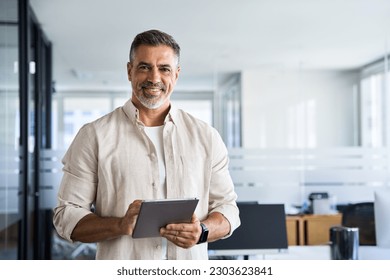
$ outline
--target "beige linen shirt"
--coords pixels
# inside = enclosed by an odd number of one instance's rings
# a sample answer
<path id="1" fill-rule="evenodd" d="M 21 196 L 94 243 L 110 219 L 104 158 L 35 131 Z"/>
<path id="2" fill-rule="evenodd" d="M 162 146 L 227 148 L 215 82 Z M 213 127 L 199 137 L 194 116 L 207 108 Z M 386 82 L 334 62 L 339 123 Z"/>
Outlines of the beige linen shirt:
<path id="1" fill-rule="evenodd" d="M 155 148 L 144 131 L 144 126 L 138 117 L 138 111 L 130 100 L 123 106 L 97 120 L 82 127 L 63 158 L 63 176 L 58 196 L 58 204 L 54 211 L 54 224 L 59 235 L 70 241 L 72 232 L 79 220 L 91 212 L 91 206 L 94 205 L 96 215 L 104 217 L 124 217 L 130 203 L 137 199 L 159 199 L 161 195 L 159 177 L 159 169 Z M 217 131 L 205 123 L 180 110 L 171 109 L 164 122 L 163 139 L 166 172 L 167 198 L 185 198 L 196 197 L 200 199 L 195 213 L 201 221 L 213 212 L 221 212 L 231 224 L 231 234 L 240 224 L 238 209 L 236 205 L 237 196 L 228 170 L 228 157 L 227 150 Z M 96 259 L 162 259 L 162 238 L 152 238 L 134 239 L 130 236 L 123 236 L 111 240 L 98 242 Z M 208 259 L 207 243 L 196 245 L 189 249 L 183 249 L 168 241 L 167 250 L 167 259 Z"/>

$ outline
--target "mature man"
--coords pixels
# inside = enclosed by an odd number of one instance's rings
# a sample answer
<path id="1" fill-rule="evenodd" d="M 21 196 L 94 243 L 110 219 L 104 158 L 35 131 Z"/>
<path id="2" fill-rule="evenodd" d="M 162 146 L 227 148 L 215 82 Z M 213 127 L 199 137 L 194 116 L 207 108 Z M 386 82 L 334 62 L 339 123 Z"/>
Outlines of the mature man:
<path id="1" fill-rule="evenodd" d="M 64 172 L 58 197 L 58 205 L 54 210 L 54 224 L 58 233 L 68 241 L 97 242 L 97 259 L 207 259 L 207 243 L 230 236 L 240 223 L 238 209 L 235 202 L 237 197 L 228 170 L 228 157 L 226 147 L 215 129 L 181 110 L 175 109 L 169 100 L 180 73 L 179 59 L 180 55 L 180 47 L 170 35 L 157 30 L 150 30 L 136 35 L 130 50 L 130 61 L 127 65 L 128 78 L 132 85 L 132 98 L 123 106 L 97 120 L 82 127 L 63 158 Z M 199 203 L 190 223 L 169 224 L 160 230 L 161 237 L 134 239 L 132 234 L 142 199 L 183 198 L 199 197 Z"/>

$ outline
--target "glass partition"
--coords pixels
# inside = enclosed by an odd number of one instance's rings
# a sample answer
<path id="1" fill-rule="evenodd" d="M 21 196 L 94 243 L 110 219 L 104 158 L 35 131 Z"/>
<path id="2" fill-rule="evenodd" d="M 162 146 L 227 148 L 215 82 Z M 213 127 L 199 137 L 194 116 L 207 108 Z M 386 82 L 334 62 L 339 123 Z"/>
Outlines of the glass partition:
<path id="1" fill-rule="evenodd" d="M 374 200 L 374 192 L 378 189 L 390 186 L 387 174 L 390 168 L 389 147 L 390 102 L 387 54 L 383 54 L 383 58 L 363 65 L 344 69 L 339 68 L 322 70 L 305 67 L 305 63 L 298 63 L 293 67 L 270 67 L 242 72 L 243 96 L 243 148 L 252 150 L 253 164 L 245 161 L 248 166 L 240 166 L 241 169 L 257 169 L 257 184 L 263 184 L 258 188 L 259 200 L 279 202 L 281 196 L 276 194 L 270 199 L 269 195 L 275 192 L 284 176 L 283 188 L 286 192 L 291 189 L 296 193 L 298 184 L 300 188 L 300 199 L 292 202 L 298 206 L 311 204 L 309 197 L 311 193 L 325 193 L 340 206 L 352 203 Z M 251 152 L 245 151 L 240 156 L 246 155 Z M 273 177 L 264 175 L 260 172 L 273 175 Z M 252 196 L 244 192 L 243 197 Z M 259 182 L 260 177 L 264 177 L 264 181 Z"/>
<path id="2" fill-rule="evenodd" d="M 17 259 L 18 253 L 18 235 L 21 216 L 19 204 L 18 195 L 20 185 L 19 176 L 20 169 L 19 164 L 19 111 L 19 86 L 18 63 L 18 42 L 17 9 L 17 1 L 1 1 L 0 6 L 0 109 L 0 149 L 0 259 Z"/>
<path id="3" fill-rule="evenodd" d="M 52 221 L 50 219 L 52 209 L 46 209 L 40 203 L 40 197 L 44 195 L 45 189 L 40 185 L 39 162 L 41 148 L 48 148 L 51 144 L 50 132 L 51 128 L 50 118 L 51 110 L 51 46 L 39 26 L 33 13 L 28 5 L 28 1 L 6 0 L 0 2 L 0 105 L 2 109 L 0 115 L 0 259 L 50 259 L 50 254 Z"/>

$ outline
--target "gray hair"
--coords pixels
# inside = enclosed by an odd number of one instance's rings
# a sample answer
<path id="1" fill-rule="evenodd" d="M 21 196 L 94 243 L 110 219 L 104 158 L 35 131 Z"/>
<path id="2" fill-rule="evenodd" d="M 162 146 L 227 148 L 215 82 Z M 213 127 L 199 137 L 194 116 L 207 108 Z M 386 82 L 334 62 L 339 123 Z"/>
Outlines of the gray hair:
<path id="1" fill-rule="evenodd" d="M 130 63 L 135 59 L 135 52 L 138 47 L 142 45 L 155 46 L 165 45 L 172 48 L 177 59 L 177 65 L 179 64 L 180 56 L 180 47 L 171 35 L 158 30 L 149 30 L 136 35 L 131 45 L 129 56 Z"/>

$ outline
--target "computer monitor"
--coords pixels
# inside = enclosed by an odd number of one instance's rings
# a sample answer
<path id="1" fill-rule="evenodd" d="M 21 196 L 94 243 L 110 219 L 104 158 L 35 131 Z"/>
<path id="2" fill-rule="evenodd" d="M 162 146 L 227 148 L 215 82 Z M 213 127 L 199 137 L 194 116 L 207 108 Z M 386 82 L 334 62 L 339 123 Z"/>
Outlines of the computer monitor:
<path id="1" fill-rule="evenodd" d="M 280 249 L 287 249 L 288 245 L 286 227 L 286 220 L 284 204 L 261 204 L 244 202 L 246 203 L 238 203 L 238 207 L 240 211 L 241 226 L 235 230 L 229 238 L 219 240 L 208 244 L 209 255 L 215 255 L 219 256 L 224 255 L 248 255 L 261 254 L 272 251 L 280 251 Z"/>

